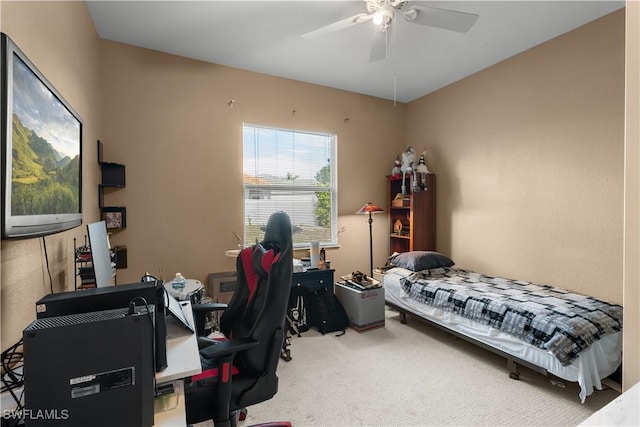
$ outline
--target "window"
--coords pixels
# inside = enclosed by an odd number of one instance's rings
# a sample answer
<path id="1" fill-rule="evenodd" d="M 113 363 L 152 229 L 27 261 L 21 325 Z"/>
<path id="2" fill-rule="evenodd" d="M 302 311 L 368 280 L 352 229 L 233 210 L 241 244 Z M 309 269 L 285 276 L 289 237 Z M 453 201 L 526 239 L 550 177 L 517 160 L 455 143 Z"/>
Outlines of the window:
<path id="1" fill-rule="evenodd" d="M 266 127 L 243 124 L 244 240 L 244 245 L 250 245 L 262 239 L 264 228 L 270 215 L 276 211 L 284 211 L 289 215 L 294 229 L 293 242 L 295 247 L 309 247 L 310 241 L 319 241 L 323 247 L 337 245 L 336 135 Z"/>

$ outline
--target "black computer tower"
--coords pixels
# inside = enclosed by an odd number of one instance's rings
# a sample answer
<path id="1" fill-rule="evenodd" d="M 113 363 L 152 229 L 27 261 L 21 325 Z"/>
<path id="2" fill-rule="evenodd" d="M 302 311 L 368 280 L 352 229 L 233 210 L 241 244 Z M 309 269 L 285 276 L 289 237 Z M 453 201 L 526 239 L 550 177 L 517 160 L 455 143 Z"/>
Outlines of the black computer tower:
<path id="1" fill-rule="evenodd" d="M 143 308 L 136 308 L 133 314 L 128 314 L 129 309 L 119 309 L 47 318 L 34 321 L 23 332 L 24 348 L 25 420 L 26 427 L 57 426 L 151 427 L 154 423 L 153 317 Z"/>
<path id="2" fill-rule="evenodd" d="M 143 282 L 83 290 L 58 293 L 47 295 L 36 302 L 36 315 L 37 319 L 73 314 L 99 311 L 120 308 L 126 308 L 137 297 L 142 297 L 147 303 L 155 305 L 155 371 L 161 371 L 167 367 L 166 344 L 166 325 L 165 320 L 166 314 L 165 303 L 165 290 L 161 281 L 155 282 Z M 142 305 L 141 300 L 137 299 L 135 305 Z"/>

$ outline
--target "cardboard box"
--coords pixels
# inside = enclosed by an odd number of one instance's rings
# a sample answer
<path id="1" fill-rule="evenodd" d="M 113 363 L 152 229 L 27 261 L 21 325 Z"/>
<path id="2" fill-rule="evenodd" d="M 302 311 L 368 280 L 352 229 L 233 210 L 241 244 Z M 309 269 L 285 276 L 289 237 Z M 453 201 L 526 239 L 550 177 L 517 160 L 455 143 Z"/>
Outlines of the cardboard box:
<path id="1" fill-rule="evenodd" d="M 410 205 L 410 199 L 402 198 L 400 199 L 393 199 L 391 203 L 392 207 L 409 207 Z"/>
<path id="2" fill-rule="evenodd" d="M 356 330 L 361 331 L 383 326 L 385 325 L 384 305 L 385 307 L 384 288 L 382 287 L 361 291 L 350 287 L 340 283 L 336 283 L 333 291 L 343 306 L 349 318 L 350 326 Z"/>

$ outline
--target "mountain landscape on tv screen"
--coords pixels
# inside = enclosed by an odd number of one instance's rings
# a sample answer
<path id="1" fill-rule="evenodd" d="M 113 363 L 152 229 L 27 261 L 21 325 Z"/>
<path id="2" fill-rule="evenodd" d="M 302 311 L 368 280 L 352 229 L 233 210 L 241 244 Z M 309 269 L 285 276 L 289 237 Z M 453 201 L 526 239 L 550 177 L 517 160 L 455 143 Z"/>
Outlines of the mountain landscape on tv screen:
<path id="1" fill-rule="evenodd" d="M 53 148 L 51 144 L 32 130 L 23 125 L 18 116 L 14 113 L 12 131 L 12 184 L 11 211 L 13 215 L 28 215 L 76 213 L 80 211 L 79 183 L 80 175 L 79 154 L 72 158 L 63 155 Z"/>

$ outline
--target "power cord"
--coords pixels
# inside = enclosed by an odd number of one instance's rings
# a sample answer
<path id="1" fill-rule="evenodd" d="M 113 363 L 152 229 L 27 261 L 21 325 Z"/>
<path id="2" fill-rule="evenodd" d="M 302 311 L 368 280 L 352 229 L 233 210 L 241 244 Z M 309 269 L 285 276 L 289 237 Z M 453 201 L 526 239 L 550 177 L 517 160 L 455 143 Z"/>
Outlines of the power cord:
<path id="1" fill-rule="evenodd" d="M 45 237 L 43 236 L 42 235 L 42 240 L 45 259 L 46 268 L 48 273 L 50 285 L 51 294 L 53 294 L 54 293 L 53 288 L 53 284 L 52 277 L 49 264 L 48 255 Z"/>
<path id="2" fill-rule="evenodd" d="M 135 314 L 135 302 L 137 301 L 142 303 L 146 308 L 147 316 L 151 324 L 151 334 L 152 350 L 151 354 L 152 362 L 152 373 L 154 397 L 160 396 L 158 389 L 155 375 L 156 371 L 156 359 L 155 354 L 156 354 L 155 331 L 155 324 L 148 303 L 144 297 L 138 296 L 132 299 L 129 304 L 128 315 L 131 315 Z"/>
<path id="3" fill-rule="evenodd" d="M 5 392 L 22 386 L 24 380 L 23 375 L 18 369 L 22 370 L 23 366 L 23 352 L 20 351 L 24 341 L 21 339 L 16 343 L 3 352 L 1 356 L 2 372 L 2 387 L 1 391 Z"/>
<path id="4" fill-rule="evenodd" d="M 23 421 L 21 416 L 23 408 L 22 402 L 24 391 L 24 387 L 18 396 L 15 391 L 24 385 L 23 362 L 23 354 L 22 349 L 23 341 L 21 338 L 18 342 L 10 347 L 1 354 L 1 363 L 2 371 L 1 380 L 2 384 L 1 391 L 3 393 L 8 391 L 16 403 L 16 408 L 9 414 L 2 413 L 2 418 L 3 426 L 17 426 Z"/>

